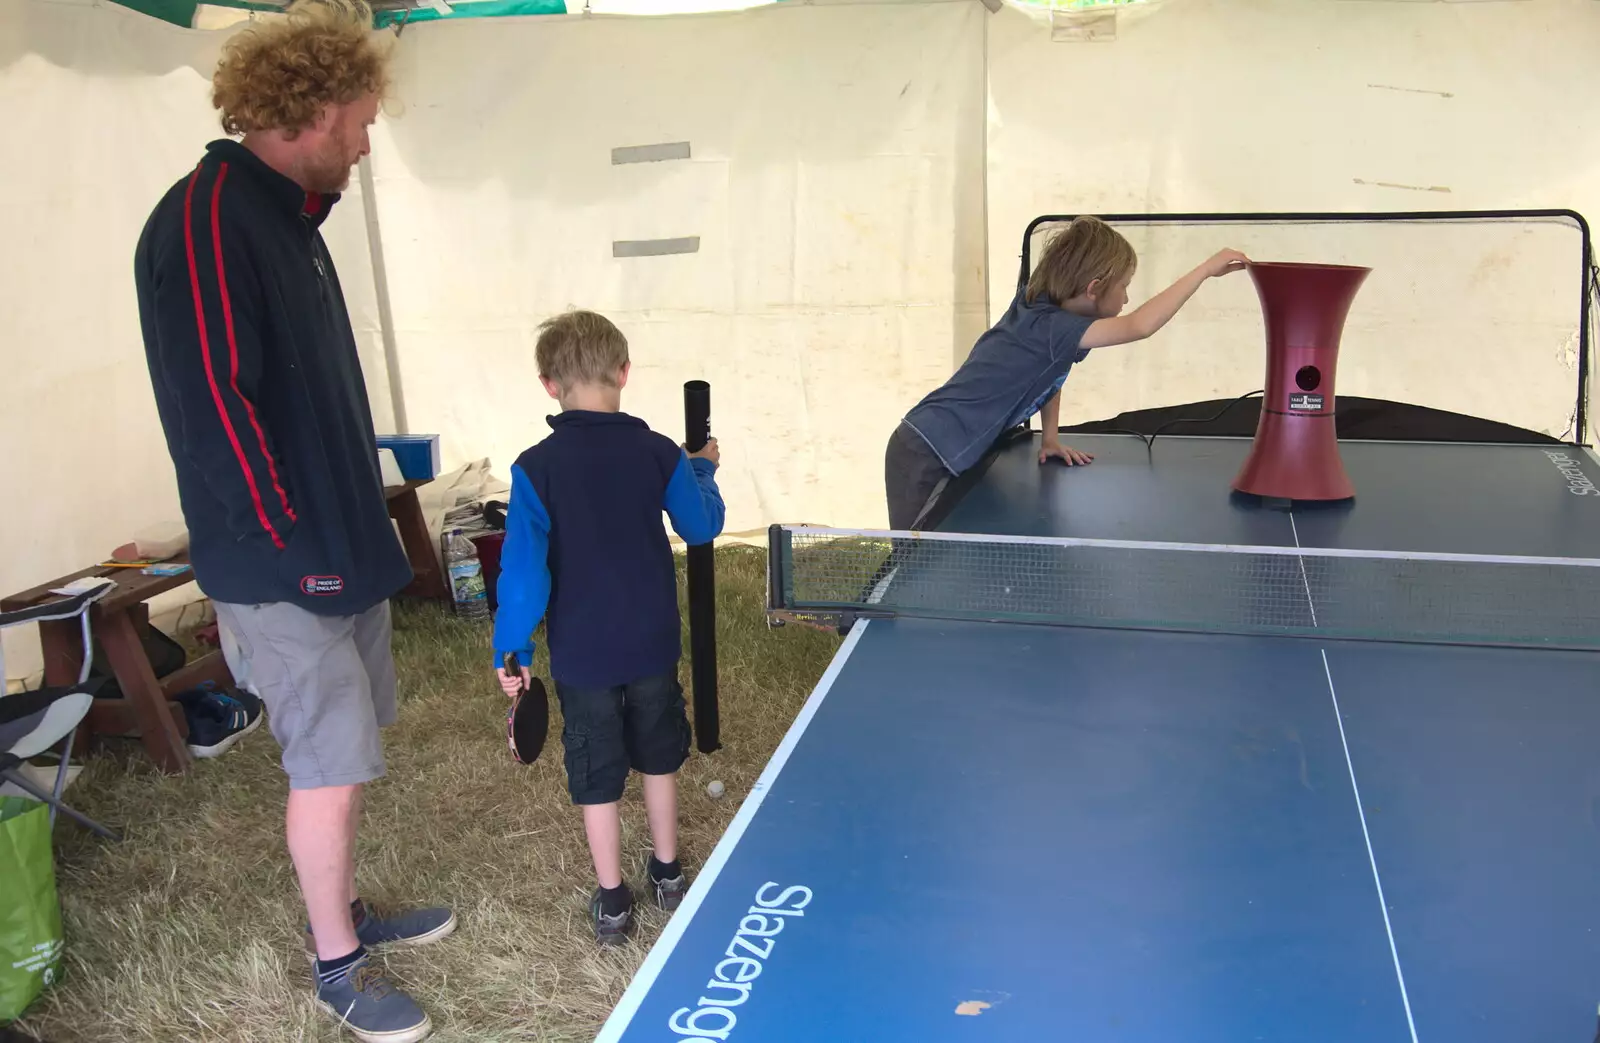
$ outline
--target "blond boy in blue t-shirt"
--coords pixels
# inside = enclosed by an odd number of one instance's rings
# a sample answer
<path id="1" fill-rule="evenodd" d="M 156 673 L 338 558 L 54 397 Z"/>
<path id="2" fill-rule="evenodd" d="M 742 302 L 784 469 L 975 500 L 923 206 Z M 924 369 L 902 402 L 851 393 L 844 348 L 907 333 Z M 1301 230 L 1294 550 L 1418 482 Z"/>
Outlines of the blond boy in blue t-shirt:
<path id="1" fill-rule="evenodd" d="M 1090 463 L 1092 456 L 1061 444 L 1058 427 L 1061 388 L 1069 372 L 1090 350 L 1148 339 L 1166 324 L 1207 279 L 1243 269 L 1249 260 L 1237 250 L 1222 250 L 1126 316 L 1121 316 L 1137 261 L 1134 249 L 1122 235 L 1095 217 L 1078 217 L 1049 243 L 1039 263 L 1002 318 L 978 340 L 967 359 L 951 378 L 916 405 L 891 434 L 886 454 L 886 492 L 891 530 L 915 529 L 949 479 L 971 468 L 1004 432 L 1040 413 L 1043 432 L 1040 463 L 1057 457 L 1072 466 Z"/>

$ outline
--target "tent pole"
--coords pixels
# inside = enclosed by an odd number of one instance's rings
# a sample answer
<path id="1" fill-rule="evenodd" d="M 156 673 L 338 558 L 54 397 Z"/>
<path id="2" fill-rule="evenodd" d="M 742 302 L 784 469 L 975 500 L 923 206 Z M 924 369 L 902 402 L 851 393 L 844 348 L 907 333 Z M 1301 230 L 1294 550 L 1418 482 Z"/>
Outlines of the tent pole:
<path id="1" fill-rule="evenodd" d="M 399 363 L 378 214 L 374 180 L 369 157 L 362 157 L 358 166 L 374 284 L 395 434 L 409 434 L 401 372 Z"/>

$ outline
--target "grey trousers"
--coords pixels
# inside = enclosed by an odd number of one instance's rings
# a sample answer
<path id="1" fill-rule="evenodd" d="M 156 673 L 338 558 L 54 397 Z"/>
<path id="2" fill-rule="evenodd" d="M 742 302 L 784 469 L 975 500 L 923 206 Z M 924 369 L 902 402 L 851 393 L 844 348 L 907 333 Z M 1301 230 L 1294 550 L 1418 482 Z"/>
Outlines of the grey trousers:
<path id="1" fill-rule="evenodd" d="M 885 457 L 885 486 L 890 528 L 897 531 L 908 531 L 917 527 L 936 498 L 943 490 L 952 476 L 920 435 L 902 422 L 889 437 Z"/>

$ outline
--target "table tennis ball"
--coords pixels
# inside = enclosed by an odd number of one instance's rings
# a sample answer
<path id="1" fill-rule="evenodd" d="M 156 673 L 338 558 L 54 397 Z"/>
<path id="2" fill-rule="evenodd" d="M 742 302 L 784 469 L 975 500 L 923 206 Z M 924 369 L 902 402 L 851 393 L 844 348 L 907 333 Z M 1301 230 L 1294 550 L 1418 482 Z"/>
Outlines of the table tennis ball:
<path id="1" fill-rule="evenodd" d="M 713 780 L 707 787 L 707 791 L 710 796 L 714 798 L 721 798 L 724 792 L 724 784 L 719 780 Z"/>

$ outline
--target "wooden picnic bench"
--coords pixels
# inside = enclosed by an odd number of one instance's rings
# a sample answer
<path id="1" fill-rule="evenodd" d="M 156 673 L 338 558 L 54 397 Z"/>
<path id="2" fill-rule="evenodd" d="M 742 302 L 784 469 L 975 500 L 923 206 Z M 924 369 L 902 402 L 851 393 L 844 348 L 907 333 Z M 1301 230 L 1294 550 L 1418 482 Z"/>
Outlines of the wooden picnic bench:
<path id="1" fill-rule="evenodd" d="M 123 694 L 122 699 L 96 699 L 75 740 L 75 752 L 83 753 L 92 735 L 137 736 L 160 771 L 173 774 L 185 772 L 192 763 L 184 714 L 170 705 L 175 695 L 209 681 L 226 688 L 234 681 L 220 650 L 212 652 L 159 679 L 145 649 L 149 623 L 148 600 L 194 581 L 192 569 L 173 575 L 147 575 L 139 568 L 97 564 L 0 600 L 0 610 L 16 610 L 61 597 L 51 591 L 83 577 L 109 578 L 117 588 L 93 606 L 91 620 L 94 634 Z M 416 490 L 427 482 L 420 479 L 386 490 L 389 513 L 394 520 L 415 577 L 401 595 L 450 601 L 451 594 L 434 552 Z M 77 681 L 85 653 L 77 621 L 40 623 L 45 685 L 69 685 Z M 180 554 L 162 564 L 188 564 L 187 554 Z"/>

